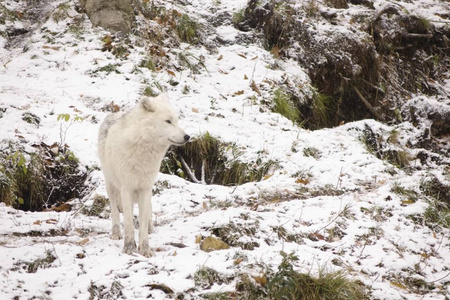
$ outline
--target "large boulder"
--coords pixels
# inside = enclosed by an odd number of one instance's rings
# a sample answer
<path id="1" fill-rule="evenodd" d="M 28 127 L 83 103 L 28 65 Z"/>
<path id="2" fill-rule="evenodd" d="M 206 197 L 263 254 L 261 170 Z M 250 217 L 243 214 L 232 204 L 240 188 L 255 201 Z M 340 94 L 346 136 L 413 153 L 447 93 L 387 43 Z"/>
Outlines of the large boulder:
<path id="1" fill-rule="evenodd" d="M 114 32 L 120 32 L 126 35 L 134 26 L 135 19 L 134 15 L 134 11 L 130 0 L 82 0 L 79 2 L 94 26 L 99 26 L 107 30 Z"/>

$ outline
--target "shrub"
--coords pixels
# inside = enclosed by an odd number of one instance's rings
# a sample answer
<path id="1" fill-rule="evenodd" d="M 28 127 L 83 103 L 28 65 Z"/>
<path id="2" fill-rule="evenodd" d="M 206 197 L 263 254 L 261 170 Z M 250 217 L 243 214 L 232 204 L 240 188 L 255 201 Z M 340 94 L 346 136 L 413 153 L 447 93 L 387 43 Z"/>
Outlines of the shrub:
<path id="1" fill-rule="evenodd" d="M 171 148 L 162 163 L 162 167 L 161 172 L 169 174 L 174 174 L 194 182 L 208 184 L 238 185 L 249 182 L 262 180 L 269 171 L 277 166 L 276 162 L 272 160 L 264 161 L 260 158 L 253 162 L 246 163 L 239 160 L 240 152 L 235 144 L 224 143 L 207 133 L 182 147 Z"/>
<path id="2" fill-rule="evenodd" d="M 21 148 L 16 145 L 11 144 L 8 148 L 0 151 L 0 160 L 3 166 L 0 170 L 0 191 L 1 201 L 13 207 L 27 211 L 40 211 L 65 202 L 71 199 L 81 197 L 85 191 L 85 187 L 84 183 L 88 174 L 88 170 L 82 171 L 79 168 L 79 164 L 78 160 L 73 153 L 66 148 L 62 149 L 56 143 L 50 146 L 43 143 L 34 146 L 39 150 L 34 153 L 27 154 Z"/>

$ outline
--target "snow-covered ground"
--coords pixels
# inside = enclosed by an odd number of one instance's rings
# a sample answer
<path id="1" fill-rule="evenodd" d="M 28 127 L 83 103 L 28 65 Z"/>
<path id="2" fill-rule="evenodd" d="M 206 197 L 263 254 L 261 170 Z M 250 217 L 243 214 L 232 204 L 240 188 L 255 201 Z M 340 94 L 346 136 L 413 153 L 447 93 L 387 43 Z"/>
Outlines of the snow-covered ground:
<path id="1" fill-rule="evenodd" d="M 235 143 L 242 153 L 242 161 L 274 160 L 280 165 L 261 181 L 235 187 L 195 184 L 172 175 L 160 174 L 157 181 L 162 190 L 152 197 L 156 232 L 150 235 L 150 244 L 155 253 L 152 258 L 122 254 L 122 242 L 109 239 L 110 219 L 89 216 L 76 212 L 22 212 L 0 203 L 0 299 L 91 299 L 102 285 L 112 298 L 135 299 L 174 299 L 172 295 L 150 288 L 150 284 L 163 284 L 189 299 L 205 293 L 234 290 L 235 281 L 212 286 L 209 290 L 195 289 L 193 275 L 200 267 L 209 267 L 228 275 L 247 273 L 257 275 L 264 271 L 261 264 L 276 270 L 282 259 L 280 252 L 293 253 L 299 257 L 296 267 L 299 271 L 316 275 L 324 265 L 332 270 L 345 270 L 349 277 L 364 282 L 372 299 L 450 299 L 450 230 L 442 228 L 437 232 L 415 220 L 414 216 L 422 216 L 429 205 L 424 196 L 413 202 L 392 191 L 395 185 L 419 192 L 419 183 L 432 174 L 449 185 L 448 160 L 438 164 L 421 165 L 420 159 L 410 161 L 411 168 L 403 170 L 371 154 L 362 140 L 366 126 L 385 137 L 394 131 L 401 137 L 398 146 L 414 157 L 415 151 L 403 146 L 416 135 L 416 130 L 410 123 L 388 126 L 368 119 L 329 129 L 310 131 L 301 128 L 259 103 L 261 98 L 269 99 L 275 84 L 288 80 L 296 84 L 308 84 L 308 76 L 296 62 L 276 59 L 259 45 L 240 45 L 236 39 L 241 33 L 229 23 L 216 29 L 215 34 L 228 43 L 210 51 L 204 47 L 185 44 L 167 54 L 174 60 L 178 52 L 204 58 L 206 68 L 195 74 L 188 69 L 151 71 L 139 66 L 148 51 L 137 42 L 126 59 L 116 57 L 110 52 L 101 50 L 106 32 L 92 26 L 86 17 L 82 23 L 83 29 L 79 35 L 68 29 L 73 19 L 82 16 L 71 7 L 66 19 L 56 22 L 51 18 L 37 25 L 36 30 L 14 45 L 7 45 L 5 37 L 0 37 L 0 108 L 6 110 L 0 119 L 0 140 L 25 140 L 26 151 L 32 149 L 29 145 L 43 141 L 48 145 L 61 141 L 61 124 L 68 125 L 56 119 L 59 114 L 84 117 L 83 121 L 70 126 L 63 138 L 83 166 L 98 166 L 96 147 L 98 126 L 106 115 L 104 107 L 113 102 L 125 110 L 134 105 L 147 85 L 163 85 L 180 114 L 180 124 L 194 138 L 207 132 L 225 142 Z M 241 229 L 239 241 L 257 244 L 252 251 L 236 247 L 207 253 L 199 249 L 197 236 L 210 237 L 213 229 L 232 224 Z M 201 18 L 219 10 L 232 13 L 245 7 L 247 1 L 203 0 L 187 4 L 182 9 Z M 106 195 L 101 171 L 95 170 L 90 175 L 91 192 L 83 199 L 74 200 L 74 205 L 90 205 L 96 195 Z M 448 3 L 437 1 L 413 1 L 417 6 L 404 2 L 408 10 L 421 9 L 437 19 L 436 8 L 448 9 Z M 25 264 L 50 256 L 57 257 L 54 261 L 31 274 Z M 434 287 L 429 289 L 415 289 L 405 283 L 410 278 Z M 39 126 L 22 121 L 25 111 L 40 117 Z M 30 25 L 18 19 L 0 26 L 0 32 L 10 28 Z M 20 10 L 24 2 L 4 0 L 1 4 L 12 10 Z M 99 71 L 103 66 L 116 65 L 117 72 Z M 252 80 L 260 87 L 261 97 L 251 86 Z M 319 150 L 317 155 L 307 156 L 305 149 Z M 236 255 L 247 257 L 242 263 L 235 264 Z M 48 6 L 54 10 L 62 1 L 56 1 Z M 180 84 L 172 86 L 169 80 L 175 80 Z M 287 235 L 298 237 L 293 242 Z"/>

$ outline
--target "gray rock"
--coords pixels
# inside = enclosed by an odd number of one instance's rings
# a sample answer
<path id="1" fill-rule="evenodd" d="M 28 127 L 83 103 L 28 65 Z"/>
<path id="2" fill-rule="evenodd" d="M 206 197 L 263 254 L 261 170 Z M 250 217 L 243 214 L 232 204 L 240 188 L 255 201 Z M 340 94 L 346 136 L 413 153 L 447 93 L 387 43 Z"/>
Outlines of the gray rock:
<path id="1" fill-rule="evenodd" d="M 98 26 L 113 32 L 120 32 L 124 34 L 128 34 L 134 26 L 135 19 L 134 15 L 134 11 L 131 4 L 131 1 L 123 0 L 81 0 L 80 3 L 86 13 L 94 26 Z"/>

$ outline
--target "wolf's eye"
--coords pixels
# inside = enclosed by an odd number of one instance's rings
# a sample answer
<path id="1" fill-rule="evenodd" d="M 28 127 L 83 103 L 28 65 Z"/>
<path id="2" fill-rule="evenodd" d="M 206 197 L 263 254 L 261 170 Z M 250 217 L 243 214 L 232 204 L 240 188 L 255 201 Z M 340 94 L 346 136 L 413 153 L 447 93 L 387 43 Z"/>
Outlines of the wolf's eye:
<path id="1" fill-rule="evenodd" d="M 166 120 L 165 122 L 169 124 L 172 124 L 171 120 Z"/>

